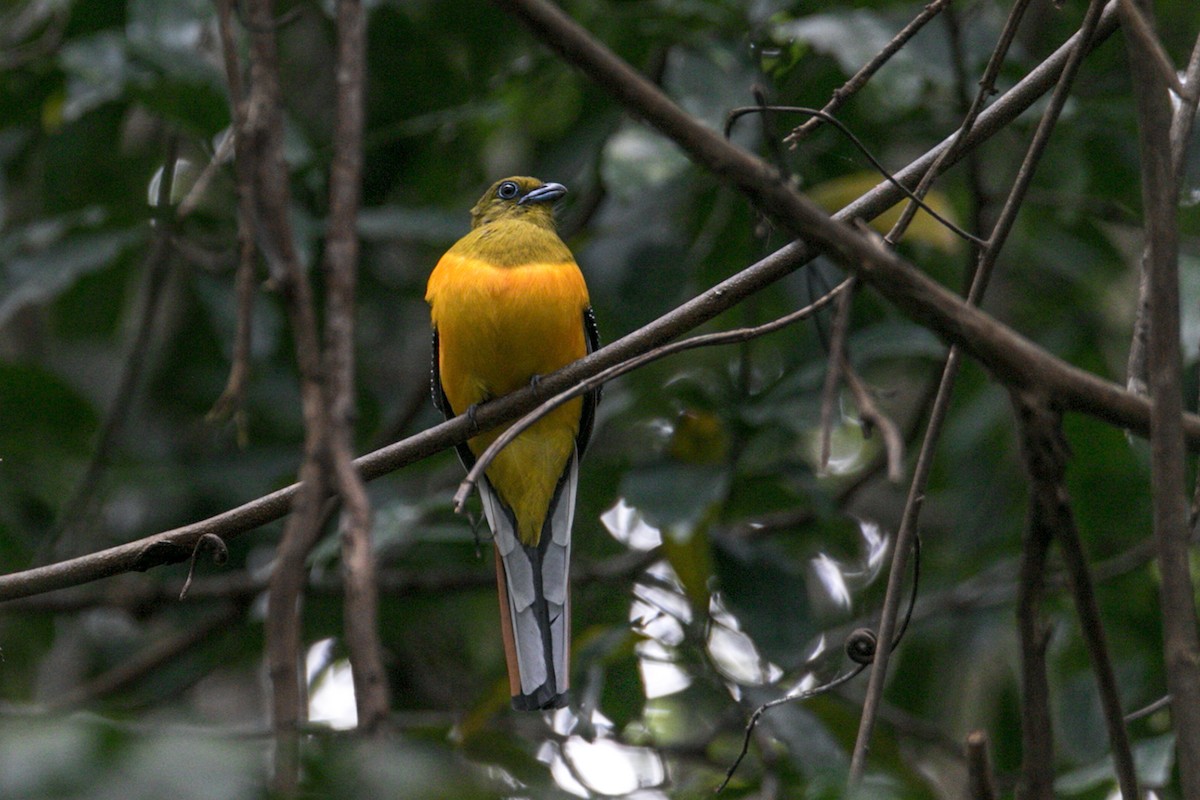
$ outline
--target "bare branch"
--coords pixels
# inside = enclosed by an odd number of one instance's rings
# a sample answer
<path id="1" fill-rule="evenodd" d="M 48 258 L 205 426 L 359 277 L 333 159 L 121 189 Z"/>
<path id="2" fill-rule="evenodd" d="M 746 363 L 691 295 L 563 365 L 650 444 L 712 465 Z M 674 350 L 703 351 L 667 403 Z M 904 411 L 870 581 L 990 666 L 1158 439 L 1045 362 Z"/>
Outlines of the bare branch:
<path id="1" fill-rule="evenodd" d="M 1020 372 L 1059 396 L 1065 407 L 1088 413 L 1143 435 L 1149 428 L 1149 403 L 1051 356 L 981 312 L 969 308 L 944 290 L 890 269 L 876 283 L 886 295 L 901 299 L 916 319 L 932 319 L 931 327 L 952 339 L 972 339 L 984 361 L 998 373 Z M 129 571 L 139 571 L 188 559 L 198 536 L 212 532 L 227 540 L 286 515 L 298 490 L 294 484 L 214 517 L 75 559 L 0 577 L 0 601 L 70 586 Z M 802 242 L 794 242 L 626 337 L 543 379 L 542 392 L 558 392 L 700 325 L 806 263 L 816 252 Z M 981 143 L 1026 109 L 1053 84 L 1079 35 L 1075 36 L 984 112 L 957 152 L 958 158 Z M 468 439 L 477 430 L 464 415 L 355 460 L 356 466 L 368 481 Z M 474 421 L 481 431 L 512 421 L 538 404 L 534 391 L 527 388 L 479 407 Z M 903 195 L 885 182 L 837 214 L 837 219 L 871 218 L 890 208 Z M 953 136 L 896 174 L 898 179 L 910 185 L 953 143 Z M 1184 420 L 1184 431 L 1192 446 L 1200 445 L 1200 419 L 1188 414 Z M 1115 15 L 1105 16 L 1096 36 L 1107 35 L 1115 28 Z M 888 286 L 887 276 L 894 276 L 897 285 Z"/>
<path id="2" fill-rule="evenodd" d="M 306 710 L 299 671 L 301 658 L 300 603 L 305 581 L 305 559 L 321 533 L 322 505 L 331 483 L 328 471 L 328 420 L 323 389 L 317 323 L 311 288 L 297 253 L 288 214 L 290 199 L 287 165 L 283 156 L 283 119 L 275 29 L 270 0 L 254 0 L 247 9 L 251 39 L 251 84 L 247 118 L 249 136 L 254 152 L 254 183 L 258 228 L 273 283 L 283 297 L 291 325 L 299 374 L 305 437 L 299 487 L 279 545 L 270 580 L 265 630 L 273 700 L 272 724 L 277 736 L 272 789 L 287 797 L 296 791 L 299 766 L 297 724 L 305 719 Z"/>
<path id="3" fill-rule="evenodd" d="M 995 91 L 995 83 L 1030 0 L 1017 0 L 1012 7 L 979 82 L 979 89 L 967 110 L 950 147 L 943 151 L 923 175 L 913 194 L 913 201 L 908 204 L 886 238 L 890 243 L 898 242 L 915 216 L 917 209 L 917 198 L 923 198 L 932 184 L 950 164 L 957 150 L 973 130 L 988 99 Z M 987 243 L 972 240 L 980 253 L 987 247 Z M 954 20 L 953 8 L 947 11 L 947 20 Z M 951 23 L 951 31 L 957 31 L 956 25 Z"/>
<path id="4" fill-rule="evenodd" d="M 863 425 L 867 431 L 878 430 L 882 438 L 887 468 L 887 479 L 893 482 L 899 482 L 903 474 L 904 450 L 904 439 L 894 422 L 880 411 L 866 384 L 848 362 L 842 365 L 846 382 L 852 393 Z"/>
<path id="5" fill-rule="evenodd" d="M 354 682 L 358 727 L 373 731 L 388 715 L 389 701 L 378 636 L 378 600 L 371 532 L 371 507 L 363 482 L 353 464 L 353 422 L 355 415 L 354 325 L 358 251 L 356 221 L 359 207 L 362 166 L 363 98 L 365 79 L 365 17 L 360 0 L 339 0 L 337 8 L 336 118 L 330 182 L 330 209 L 325 253 L 328 278 L 328 303 L 325 362 L 329 397 L 330 453 L 339 494 L 344 506 L 342 548 L 345 577 L 344 629 Z"/>
<path id="6" fill-rule="evenodd" d="M 1042 604 L 1045 592 L 1045 574 L 1047 554 L 1053 534 L 1037 511 L 1037 501 L 1031 501 L 1028 520 L 1022 539 L 1020 575 L 1017 590 L 1017 612 L 1021 659 L 1021 729 L 1022 755 L 1020 796 L 1029 800 L 1054 800 L 1053 740 L 1046 658 L 1046 652 L 1051 632 L 1042 615 Z M 1023 443 L 1023 449 L 1036 451 L 1037 443 Z M 1040 454 L 1034 452 L 1026 458 L 1031 460 Z"/>
<path id="7" fill-rule="evenodd" d="M 1176 68 L 1171 62 L 1160 40 L 1155 34 L 1145 16 L 1133 0 L 1119 0 L 1123 26 L 1126 36 L 1138 39 L 1139 49 L 1147 60 L 1147 64 L 1157 71 L 1159 79 L 1180 99 L 1188 98 L 1189 94 L 1180 80 Z"/>
<path id="8" fill-rule="evenodd" d="M 210 422 L 233 416 L 240 444 L 245 444 L 245 426 L 243 402 L 250 371 L 250 355 L 255 287 L 256 248 L 252 223 L 255 215 L 253 183 L 255 171 L 248 124 L 248 102 L 243 84 L 241 67 L 233 24 L 233 0 L 217 0 L 218 22 L 227 83 L 231 101 L 231 139 L 234 143 L 237 204 L 237 234 L 238 262 L 235 281 L 237 319 L 230 371 L 226 385 L 207 417 Z"/>
<path id="9" fill-rule="evenodd" d="M 1038 162 L 1065 103 L 1075 76 L 1101 21 L 1103 2 L 1092 0 L 1074 45 L 1031 142 L 1006 201 L 972 274 L 966 302 L 976 307 L 981 301 L 1001 250 L 1014 223 Z M 898 611 L 909 541 L 915 535 L 932 462 L 956 383 L 960 365 L 960 346 L 955 342 L 947 355 L 930 419 L 901 517 L 879 627 L 881 637 L 889 637 Z M 857 786 L 866 768 L 866 758 L 877 709 L 885 686 L 889 655 L 884 653 L 873 663 L 848 780 L 850 786 Z M 1006 50 L 1023 6 L 1019 4 L 1014 9 L 995 53 Z M 955 139 L 960 142 L 982 102 L 982 90 Z M 994 54 L 982 84 L 986 88 L 994 77 L 1000 58 Z M 918 189 L 926 188 L 939 165 L 936 161 Z M 903 216 L 895 228 L 902 231 Z M 1018 375 L 1013 383 L 1024 383 Z"/>
<path id="10" fill-rule="evenodd" d="M 46 706 L 47 710 L 60 711 L 84 706 L 124 690 L 135 685 L 157 670 L 221 632 L 229 630 L 230 626 L 243 615 L 244 608 L 237 606 L 211 615 L 208 619 L 192 622 L 184 629 L 174 635 L 157 640 L 141 652 L 74 689 L 54 697 Z"/>
<path id="11" fill-rule="evenodd" d="M 1158 545 L 1165 662 L 1177 743 L 1182 796 L 1200 796 L 1200 642 L 1193 581 L 1190 571 L 1188 515 L 1185 492 L 1185 453 L 1182 439 L 1181 350 L 1180 339 L 1177 206 L 1175 171 L 1171 153 L 1171 104 L 1150 48 L 1139 36 L 1125 34 L 1137 106 L 1146 243 L 1145 259 L 1149 298 L 1148 367 L 1151 408 L 1151 464 L 1155 533 Z"/>
<path id="12" fill-rule="evenodd" d="M 994 800 L 998 799 L 989 753 L 989 744 L 986 732 L 982 730 L 976 730 L 967 735 L 966 745 L 969 791 L 970 800 Z"/>
<path id="13" fill-rule="evenodd" d="M 819 470 L 827 470 L 831 453 L 831 448 L 834 408 L 837 403 L 838 390 L 847 361 L 845 354 L 851 304 L 857 279 L 849 278 L 847 282 L 847 291 L 841 293 L 836 304 L 830 331 L 825 379 L 822 386 L 819 419 L 820 439 Z"/>
<path id="14" fill-rule="evenodd" d="M 950 0 L 933 0 L 866 64 L 844 84 L 833 92 L 830 100 L 821 110 L 827 114 L 833 114 L 858 91 L 917 33 L 949 4 Z M 783 141 L 795 148 L 799 141 L 806 136 L 820 124 L 820 118 L 814 117 L 794 129 Z"/>
<path id="15" fill-rule="evenodd" d="M 1093 581 L 1070 505 L 1065 478 L 1069 449 L 1061 428 L 1061 415 L 1041 397 L 1033 393 L 1014 392 L 1012 397 L 1021 431 L 1022 448 L 1031 485 L 1030 494 L 1029 527 L 1035 531 L 1035 546 L 1040 547 L 1043 538 L 1057 540 L 1065 564 L 1067 581 L 1074 598 L 1083 639 L 1096 676 L 1099 697 L 1105 717 L 1115 770 L 1123 797 L 1140 798 L 1134 763 L 1113 668 L 1093 586 Z"/>

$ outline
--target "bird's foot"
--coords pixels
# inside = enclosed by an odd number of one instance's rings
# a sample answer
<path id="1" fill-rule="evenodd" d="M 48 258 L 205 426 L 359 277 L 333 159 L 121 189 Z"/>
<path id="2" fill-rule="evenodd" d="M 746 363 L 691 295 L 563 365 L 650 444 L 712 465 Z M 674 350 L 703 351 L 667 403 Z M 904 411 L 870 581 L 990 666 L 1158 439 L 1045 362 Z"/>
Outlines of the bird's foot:
<path id="1" fill-rule="evenodd" d="M 482 546 L 483 538 L 480 534 L 482 516 L 478 516 L 470 512 L 468 516 L 473 537 L 476 559 L 482 559 Z"/>

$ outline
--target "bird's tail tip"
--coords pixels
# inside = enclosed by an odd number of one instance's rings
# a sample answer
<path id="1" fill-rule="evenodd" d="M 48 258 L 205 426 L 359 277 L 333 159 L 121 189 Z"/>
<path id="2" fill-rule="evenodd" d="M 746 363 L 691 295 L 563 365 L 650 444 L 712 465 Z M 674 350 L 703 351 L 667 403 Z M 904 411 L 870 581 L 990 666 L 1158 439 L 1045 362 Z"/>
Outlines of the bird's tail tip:
<path id="1" fill-rule="evenodd" d="M 513 709 L 519 711 L 530 711 L 553 710 L 568 706 L 568 692 L 554 692 L 547 683 L 531 693 L 524 693 L 513 695 L 511 701 Z"/>

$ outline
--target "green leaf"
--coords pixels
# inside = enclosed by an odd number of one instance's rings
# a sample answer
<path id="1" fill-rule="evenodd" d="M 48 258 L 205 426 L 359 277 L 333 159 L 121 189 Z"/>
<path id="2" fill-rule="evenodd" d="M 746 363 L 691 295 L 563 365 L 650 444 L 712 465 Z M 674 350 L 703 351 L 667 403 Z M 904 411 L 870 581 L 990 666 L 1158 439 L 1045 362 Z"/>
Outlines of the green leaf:
<path id="1" fill-rule="evenodd" d="M 144 238 L 143 228 L 129 230 L 89 233 L 67 236 L 33 253 L 11 257 L 0 275 L 0 326 L 6 324 L 16 312 L 30 305 L 47 304 L 73 285 L 81 276 L 110 266 L 123 251 Z"/>

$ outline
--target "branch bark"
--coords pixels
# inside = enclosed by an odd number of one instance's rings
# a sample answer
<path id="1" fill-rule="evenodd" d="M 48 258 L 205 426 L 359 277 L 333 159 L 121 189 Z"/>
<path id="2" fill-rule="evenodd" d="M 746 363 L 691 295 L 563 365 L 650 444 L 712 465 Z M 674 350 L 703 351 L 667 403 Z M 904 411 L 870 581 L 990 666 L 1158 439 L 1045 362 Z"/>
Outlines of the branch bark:
<path id="1" fill-rule="evenodd" d="M 365 80 L 365 18 L 360 0 L 339 0 L 337 11 L 338 42 L 336 72 L 337 105 L 330 182 L 330 208 L 325 256 L 328 285 L 325 364 L 328 383 L 329 440 L 333 474 L 343 505 L 342 561 L 345 581 L 344 630 L 354 684 L 358 726 L 370 732 L 387 718 L 389 702 L 378 637 L 378 592 L 372 544 L 370 503 L 362 479 L 353 464 L 353 428 L 355 412 L 354 327 L 358 253 L 357 223 L 362 172 L 363 96 Z"/>
<path id="2" fill-rule="evenodd" d="M 966 302 L 973 307 L 980 304 L 1023 202 L 1035 171 L 1068 97 L 1076 75 L 1101 20 L 1103 0 L 1092 0 L 1080 28 L 1078 41 L 1069 56 L 1035 132 L 1001 211 L 971 274 Z M 889 642 L 893 632 L 902 594 L 908 554 L 916 532 L 932 462 L 957 380 L 961 362 L 960 345 L 954 344 L 947 355 L 925 438 L 906 500 L 894 546 L 887 590 L 879 626 L 879 636 Z M 885 684 L 890 653 L 885 651 L 878 654 L 873 663 L 848 780 L 851 786 L 857 785 L 863 774 L 875 715 Z M 983 102 L 987 88 L 995 78 L 1025 9 L 1025 3 L 1016 3 L 981 81 L 981 89 L 960 130 L 969 131 Z M 923 192 L 940 166 L 936 161 L 917 189 Z M 902 228 L 906 214 L 897 223 L 896 229 Z M 914 211 L 911 203 L 906 212 Z"/>
<path id="3" fill-rule="evenodd" d="M 284 797 L 294 795 L 298 787 L 299 757 L 298 724 L 305 719 L 306 706 L 300 670 L 301 653 L 300 604 L 306 580 L 305 561 L 320 534 L 322 505 L 330 487 L 328 468 L 329 431 L 322 380 L 321 352 L 311 287 L 294 245 L 294 234 L 287 214 L 290 206 L 289 171 L 283 155 L 283 118 L 274 22 L 271 0 L 255 0 L 247 5 L 251 42 L 251 83 L 248 116 L 249 143 L 254 152 L 254 185 L 260 246 L 264 249 L 272 282 L 284 299 L 290 323 L 300 379 L 300 390 L 305 436 L 299 487 L 279 544 L 269 584 L 268 607 L 265 622 L 268 667 L 272 686 L 272 724 L 277 739 L 271 788 Z"/>
<path id="4" fill-rule="evenodd" d="M 248 105 L 233 23 L 233 0 L 217 0 L 219 30 L 231 111 L 237 202 L 237 231 L 238 261 L 235 281 L 237 324 L 227 383 L 208 415 L 208 420 L 215 421 L 232 416 L 238 431 L 239 441 L 245 438 L 242 406 L 249 375 L 257 254 L 254 238 L 254 169 L 248 122 Z"/>
<path id="5" fill-rule="evenodd" d="M 529 387 L 481 406 L 475 416 L 476 429 L 464 415 L 355 460 L 355 465 L 368 481 L 459 443 L 476 434 L 513 420 L 537 406 L 539 393 L 555 393 L 695 328 L 809 262 L 817 251 L 797 240 L 653 322 L 542 380 L 538 395 Z M 871 283 L 919 320 L 932 319 L 931 328 L 953 341 L 972 340 L 982 361 L 999 375 L 1016 369 L 1039 381 L 1068 409 L 1082 411 L 1145 436 L 1149 428 L 1149 404 L 1119 387 L 1060 361 L 927 279 L 909 277 L 910 270 L 885 268 L 882 274 L 874 271 Z M 0 577 L 0 601 L 77 585 L 124 572 L 143 570 L 188 559 L 197 540 L 207 532 L 228 539 L 285 516 L 293 503 L 299 486 L 294 484 L 208 519 L 71 560 Z M 1061 71 L 1076 36 L 988 108 L 950 161 L 961 157 L 1011 122 L 1050 88 Z M 872 219 L 904 197 L 899 190 L 885 181 L 837 214 L 835 220 Z M 900 181 L 911 186 L 954 140 L 952 136 L 896 174 Z M 1184 433 L 1193 447 L 1200 447 L 1200 418 L 1188 414 L 1184 419 Z M 1115 30 L 1115 15 L 1105 14 L 1097 31 L 1097 40 Z"/>
<path id="6" fill-rule="evenodd" d="M 1068 585 L 1074 598 L 1082 636 L 1095 673 L 1100 701 L 1105 717 L 1114 766 L 1122 797 L 1140 798 L 1134 762 L 1114 672 L 1095 594 L 1092 577 L 1071 508 L 1066 487 L 1066 462 L 1069 455 L 1069 447 L 1062 433 L 1061 415 L 1039 394 L 1014 391 L 1012 398 L 1021 433 L 1022 449 L 1030 482 L 1029 532 L 1025 547 L 1043 548 L 1042 540 L 1057 540 L 1063 558 Z M 1019 598 L 1026 598 L 1025 581 L 1032 578 L 1023 568 Z M 1044 574 L 1038 574 L 1039 595 L 1045 583 Z M 1026 741 L 1035 747 L 1041 743 Z M 1036 770 L 1040 780 L 1040 765 Z"/>
<path id="7" fill-rule="evenodd" d="M 966 741 L 966 755 L 968 772 L 969 800 L 998 800 L 990 757 L 988 736 L 984 730 L 976 730 L 968 734 Z"/>
<path id="8" fill-rule="evenodd" d="M 1170 101 L 1151 49 L 1141 37 L 1127 33 L 1126 39 L 1137 106 L 1146 240 L 1145 258 L 1148 292 L 1148 386 L 1151 398 L 1151 461 L 1154 527 L 1158 548 L 1165 659 L 1168 687 L 1171 695 L 1182 796 L 1200 797 L 1200 642 L 1193 581 L 1189 566 L 1189 538 L 1182 425 L 1181 355 L 1179 311 L 1178 239 L 1175 168 L 1172 162 Z M 1145 16 L 1151 18 L 1149 4 L 1142 5 Z"/>
<path id="9" fill-rule="evenodd" d="M 1020 785 L 1016 796 L 1024 800 L 1054 800 L 1053 737 L 1046 660 L 1046 652 L 1051 632 L 1042 615 L 1047 554 L 1053 535 L 1045 515 L 1040 512 L 1039 492 L 1046 488 L 1035 481 L 1032 486 L 1028 517 L 1023 535 L 1017 595 L 1017 615 L 1021 660 L 1021 728 L 1022 756 Z M 1022 449 L 1032 474 L 1039 459 L 1056 459 L 1061 456 L 1047 451 L 1059 446 L 1058 440 L 1036 441 L 1026 433 L 1022 438 Z M 1018 405 L 1018 418 L 1029 410 L 1028 406 Z"/>

